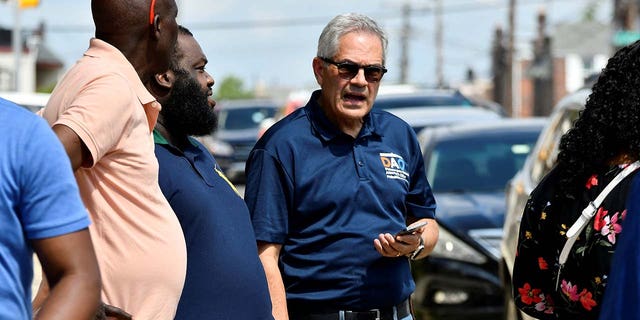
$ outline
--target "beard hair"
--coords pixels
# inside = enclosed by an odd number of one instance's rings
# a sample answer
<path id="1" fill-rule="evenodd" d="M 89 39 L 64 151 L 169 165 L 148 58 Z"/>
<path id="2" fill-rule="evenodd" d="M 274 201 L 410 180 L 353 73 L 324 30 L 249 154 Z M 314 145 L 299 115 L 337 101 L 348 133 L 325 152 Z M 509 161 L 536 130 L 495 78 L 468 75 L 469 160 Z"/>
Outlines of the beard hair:
<path id="1" fill-rule="evenodd" d="M 218 118 L 212 107 L 208 103 L 208 97 L 207 93 L 201 86 L 197 80 L 190 76 L 188 72 L 184 70 L 175 70 L 176 80 L 173 85 L 170 95 L 162 105 L 161 113 L 163 117 L 163 124 L 170 133 L 176 135 L 185 135 L 200 136 L 213 133 L 217 126 L 218 122 Z"/>

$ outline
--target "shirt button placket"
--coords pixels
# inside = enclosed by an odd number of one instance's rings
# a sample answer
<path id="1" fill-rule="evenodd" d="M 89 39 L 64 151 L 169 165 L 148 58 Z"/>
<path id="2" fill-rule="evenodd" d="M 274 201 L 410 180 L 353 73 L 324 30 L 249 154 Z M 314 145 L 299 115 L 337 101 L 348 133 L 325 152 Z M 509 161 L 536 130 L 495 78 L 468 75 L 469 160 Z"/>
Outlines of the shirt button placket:
<path id="1" fill-rule="evenodd" d="M 366 171 L 365 163 L 363 154 L 362 153 L 362 148 L 358 145 L 357 141 L 354 145 L 353 152 L 354 150 L 354 156 L 356 164 L 356 169 L 361 180 L 362 179 L 368 179 L 368 177 Z"/>

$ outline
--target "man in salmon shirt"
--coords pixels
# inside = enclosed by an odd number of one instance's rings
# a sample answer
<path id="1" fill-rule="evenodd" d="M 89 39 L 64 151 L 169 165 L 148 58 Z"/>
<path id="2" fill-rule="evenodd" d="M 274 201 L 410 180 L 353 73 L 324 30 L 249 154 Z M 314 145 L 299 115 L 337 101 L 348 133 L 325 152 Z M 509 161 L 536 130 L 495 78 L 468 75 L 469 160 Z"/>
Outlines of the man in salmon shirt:
<path id="1" fill-rule="evenodd" d="M 98 259 L 103 284 L 102 297 L 107 317 L 128 318 L 161 320 L 174 318 L 184 282 L 186 270 L 186 254 L 185 241 L 179 222 L 158 186 L 158 164 L 154 154 L 153 129 L 161 107 L 152 94 L 163 95 L 162 89 L 153 82 L 154 75 L 168 70 L 170 56 L 177 39 L 177 8 L 175 0 L 92 0 L 92 13 L 96 31 L 88 50 L 56 86 L 42 115 L 49 123 L 63 144 L 70 159 L 83 201 L 89 212 L 93 223 L 90 227 L 91 237 Z"/>

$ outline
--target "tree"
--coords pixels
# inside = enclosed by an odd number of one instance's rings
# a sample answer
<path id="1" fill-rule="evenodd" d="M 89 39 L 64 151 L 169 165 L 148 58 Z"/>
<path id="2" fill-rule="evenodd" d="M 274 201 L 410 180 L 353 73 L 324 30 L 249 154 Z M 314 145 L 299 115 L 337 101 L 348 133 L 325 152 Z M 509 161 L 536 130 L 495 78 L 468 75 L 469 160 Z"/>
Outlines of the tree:
<path id="1" fill-rule="evenodd" d="M 596 14 L 599 8 L 601 1 L 599 0 L 590 0 L 590 2 L 588 3 L 583 11 L 582 16 L 582 20 L 584 21 L 593 22 L 591 21 L 596 21 Z"/>
<path id="2" fill-rule="evenodd" d="M 226 76 L 221 82 L 218 88 L 216 98 L 222 100 L 240 99 L 244 99 L 253 98 L 254 94 L 249 90 L 245 90 L 243 82 L 240 78 L 233 76 Z"/>

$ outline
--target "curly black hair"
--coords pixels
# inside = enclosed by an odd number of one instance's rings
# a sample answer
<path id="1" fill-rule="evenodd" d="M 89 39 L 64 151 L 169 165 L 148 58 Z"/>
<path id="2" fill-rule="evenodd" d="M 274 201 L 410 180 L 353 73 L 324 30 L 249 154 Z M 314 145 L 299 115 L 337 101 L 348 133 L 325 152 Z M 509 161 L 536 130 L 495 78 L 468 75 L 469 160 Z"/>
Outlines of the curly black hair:
<path id="1" fill-rule="evenodd" d="M 560 173 L 560 185 L 566 197 L 573 197 L 586 182 L 590 175 L 601 170 L 607 170 L 610 161 L 621 154 L 626 154 L 636 158 L 640 155 L 640 40 L 620 49 L 608 61 L 606 66 L 602 71 L 588 98 L 584 109 L 575 123 L 573 128 L 563 135 L 561 139 L 557 165 Z"/>

